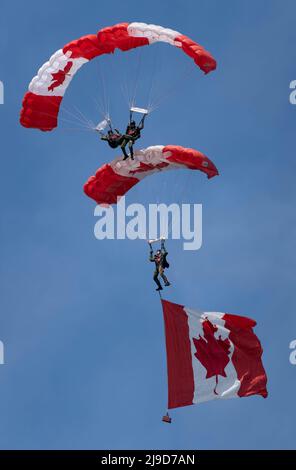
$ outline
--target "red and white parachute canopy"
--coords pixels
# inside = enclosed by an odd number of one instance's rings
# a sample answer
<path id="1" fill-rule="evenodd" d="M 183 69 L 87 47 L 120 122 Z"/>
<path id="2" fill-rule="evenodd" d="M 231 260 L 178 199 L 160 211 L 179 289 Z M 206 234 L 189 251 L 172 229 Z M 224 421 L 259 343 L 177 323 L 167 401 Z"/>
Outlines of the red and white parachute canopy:
<path id="1" fill-rule="evenodd" d="M 128 159 L 123 161 L 122 156 L 105 165 L 98 169 L 95 175 L 90 177 L 84 186 L 84 192 L 99 204 L 110 204 L 117 203 L 117 198 L 124 195 L 135 185 L 145 177 L 157 172 L 183 168 L 202 171 L 210 178 L 218 175 L 218 170 L 212 161 L 200 152 L 196 150 L 179 146 L 169 145 L 166 146 L 158 145 L 139 150 L 134 152 L 134 160 Z"/>
<path id="2" fill-rule="evenodd" d="M 37 75 L 32 80 L 29 86 L 29 91 L 25 94 L 20 119 L 21 124 L 25 127 L 49 131 L 57 127 L 57 122 L 60 105 L 67 88 L 74 76 L 81 66 L 94 58 L 103 54 L 113 53 L 117 49 L 124 51 L 158 42 L 164 42 L 182 49 L 187 55 L 191 57 L 199 68 L 207 74 L 216 68 L 216 61 L 204 48 L 186 36 L 176 31 L 160 26 L 133 22 L 135 23 L 122 23 L 100 30 L 97 34 L 84 36 L 65 45 L 63 49 L 58 50 L 39 70 Z"/>

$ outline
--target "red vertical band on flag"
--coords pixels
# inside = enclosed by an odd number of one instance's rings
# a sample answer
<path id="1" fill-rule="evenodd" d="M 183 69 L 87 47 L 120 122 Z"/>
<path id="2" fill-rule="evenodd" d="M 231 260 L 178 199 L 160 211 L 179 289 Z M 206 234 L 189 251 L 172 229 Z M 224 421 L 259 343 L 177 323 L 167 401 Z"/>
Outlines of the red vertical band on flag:
<path id="1" fill-rule="evenodd" d="M 266 398 L 268 394 L 266 387 L 267 381 L 267 377 L 262 362 L 261 357 L 263 352 L 260 341 L 253 331 L 252 327 L 256 325 L 256 322 L 248 318 L 232 315 L 225 314 L 223 318 L 225 321 L 225 328 L 230 329 L 229 338 L 234 345 L 234 351 L 232 357 L 232 361 L 237 373 L 237 377 L 241 384 L 238 394 L 240 397 L 258 394 Z"/>
<path id="2" fill-rule="evenodd" d="M 194 390 L 194 380 L 192 362 L 191 348 L 188 321 L 188 317 L 183 306 L 172 303 L 162 299 L 163 314 L 164 316 L 167 357 L 168 379 L 168 408 L 174 408 L 193 404 Z"/>

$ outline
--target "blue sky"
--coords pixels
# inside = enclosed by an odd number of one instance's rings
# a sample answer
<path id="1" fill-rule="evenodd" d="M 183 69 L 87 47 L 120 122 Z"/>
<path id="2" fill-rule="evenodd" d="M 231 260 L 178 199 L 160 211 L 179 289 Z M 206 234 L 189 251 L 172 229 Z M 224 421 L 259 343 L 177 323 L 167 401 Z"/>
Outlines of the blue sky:
<path id="1" fill-rule="evenodd" d="M 32 0 L 17 5 L 5 0 L 1 3 L 0 32 L 0 78 L 5 84 L 5 104 L 0 107 L 1 131 L 1 295 L 0 338 L 5 344 L 6 364 L 0 367 L 0 449 L 144 449 L 294 449 L 296 369 L 289 363 L 289 342 L 296 338 L 295 305 L 295 108 L 289 102 L 289 82 L 296 78 L 295 55 L 295 2 L 214 0 L 127 2 L 70 2 L 53 0 L 48 4 Z M 17 122 L 22 98 L 31 78 L 52 53 L 72 39 L 122 21 L 140 21 L 168 26 L 192 37 L 211 51 L 218 61 L 217 71 L 206 77 L 190 76 L 174 95 L 149 117 L 141 145 L 174 144 L 197 148 L 207 154 L 219 168 L 220 176 L 210 181 L 200 174 L 177 173 L 149 179 L 130 192 L 126 202 L 172 201 L 176 198 L 203 204 L 203 246 L 198 252 L 183 252 L 181 242 L 169 240 L 170 275 L 173 285 L 166 298 L 194 308 L 222 311 L 250 316 L 258 322 L 256 330 L 264 349 L 263 361 L 268 375 L 269 399 L 259 397 L 206 403 L 173 411 L 173 426 L 164 425 L 160 420 L 166 405 L 166 364 L 162 313 L 152 280 L 146 245 L 140 241 L 97 241 L 94 237 L 94 203 L 82 193 L 83 182 L 103 163 L 114 156 L 92 133 L 61 130 L 47 134 L 22 128 Z M 90 64 L 75 79 L 65 98 L 66 106 L 76 105 L 93 119 L 100 119 L 93 106 L 92 96 L 102 91 L 95 64 Z M 102 64 L 112 99 L 112 115 L 122 127 L 126 117 L 126 109 L 119 97 L 119 74 L 111 72 L 107 59 Z M 160 60 L 168 60 L 169 65 L 160 74 L 160 82 L 168 80 L 187 63 L 178 51 L 160 44 Z M 128 59 L 113 57 L 113 62 L 134 77 L 134 54 Z"/>

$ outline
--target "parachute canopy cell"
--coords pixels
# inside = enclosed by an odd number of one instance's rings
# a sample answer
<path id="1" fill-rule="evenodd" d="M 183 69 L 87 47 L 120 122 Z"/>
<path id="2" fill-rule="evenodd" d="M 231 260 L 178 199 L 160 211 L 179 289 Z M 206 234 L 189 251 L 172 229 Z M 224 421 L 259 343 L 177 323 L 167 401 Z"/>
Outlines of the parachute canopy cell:
<path id="1" fill-rule="evenodd" d="M 84 191 L 86 195 L 93 199 L 99 204 L 106 204 L 108 205 L 117 203 L 119 197 L 123 196 L 135 185 L 145 177 L 157 172 L 175 169 L 184 169 L 199 170 L 205 173 L 209 179 L 219 174 L 218 170 L 212 161 L 200 152 L 196 150 L 173 145 L 162 146 L 158 145 L 139 150 L 134 152 L 134 160 L 130 159 L 123 161 L 121 157 L 117 158 L 111 162 L 98 169 L 95 175 L 90 177 L 84 186 Z"/>
<path id="2" fill-rule="evenodd" d="M 216 68 L 216 61 L 209 52 L 188 37 L 176 31 L 160 26 L 136 22 L 132 23 L 122 23 L 102 29 L 96 34 L 84 36 L 69 43 L 56 52 L 52 56 L 39 70 L 37 75 L 32 80 L 29 86 L 29 90 L 24 96 L 20 119 L 21 124 L 28 128 L 35 128 L 45 131 L 49 131 L 57 127 L 59 109 L 66 90 L 77 71 L 85 64 L 94 58 L 104 54 L 114 53 L 115 49 L 126 51 L 142 46 L 148 45 L 158 42 L 165 42 L 178 48 L 194 60 L 195 64 L 206 74 Z"/>

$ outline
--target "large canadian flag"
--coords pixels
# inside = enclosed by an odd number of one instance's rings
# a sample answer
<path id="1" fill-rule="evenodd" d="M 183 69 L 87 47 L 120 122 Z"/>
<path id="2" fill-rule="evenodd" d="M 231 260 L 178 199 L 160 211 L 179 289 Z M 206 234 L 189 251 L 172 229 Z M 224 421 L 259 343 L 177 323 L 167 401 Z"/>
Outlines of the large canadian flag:
<path id="1" fill-rule="evenodd" d="M 261 359 L 263 351 L 259 340 L 252 330 L 257 323 L 249 318 L 225 313 L 197 311 L 162 299 L 165 326 L 168 372 L 168 408 L 174 408 L 199 403 L 213 399 L 222 398 L 243 397 L 257 394 L 267 398 L 266 382 L 267 378 Z"/>

